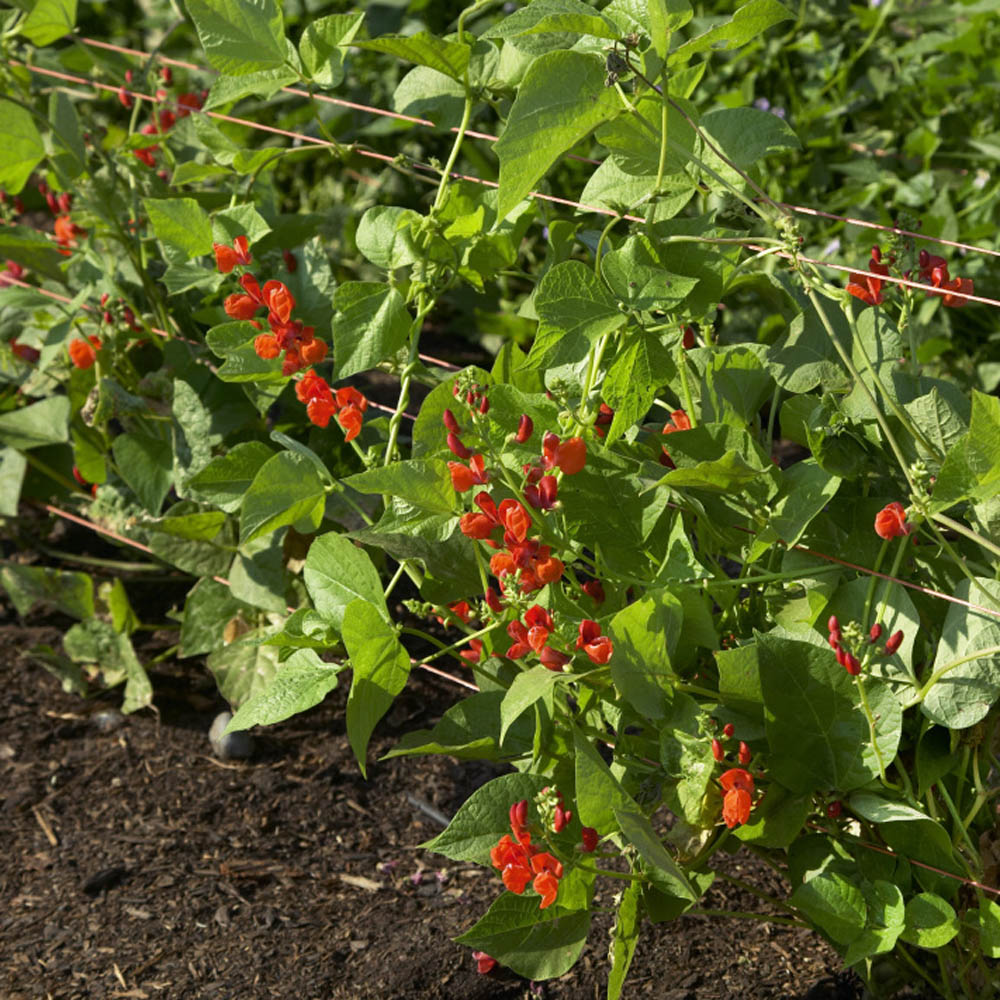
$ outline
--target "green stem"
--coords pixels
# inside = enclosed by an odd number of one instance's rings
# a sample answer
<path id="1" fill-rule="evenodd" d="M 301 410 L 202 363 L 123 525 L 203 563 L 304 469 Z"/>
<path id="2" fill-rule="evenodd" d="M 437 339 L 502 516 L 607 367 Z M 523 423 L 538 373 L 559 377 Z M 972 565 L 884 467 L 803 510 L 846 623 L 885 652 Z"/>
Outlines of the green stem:
<path id="1" fill-rule="evenodd" d="M 443 203 L 451 173 L 456 161 L 470 121 L 473 101 L 471 93 L 466 82 L 466 93 L 462 118 L 448 159 L 444 167 L 431 212 L 432 216 L 437 212 Z"/>
<path id="2" fill-rule="evenodd" d="M 972 540 L 996 556 L 1000 556 L 1000 547 L 959 522 L 939 513 L 929 515 L 934 521 Z"/>
<path id="3" fill-rule="evenodd" d="M 69 489 L 72 493 L 77 493 L 80 489 L 78 484 L 74 481 L 53 469 L 46 463 L 39 459 L 30 452 L 23 453 L 28 465 L 33 467 L 50 479 Z"/>
<path id="4" fill-rule="evenodd" d="M 401 577 L 406 571 L 407 568 L 405 559 L 399 563 L 396 571 L 384 590 L 384 598 L 387 600 L 395 586 Z"/>
<path id="5" fill-rule="evenodd" d="M 855 677 L 863 710 L 869 725 L 872 746 L 875 753 L 883 785 L 889 786 L 893 784 L 887 780 L 885 765 L 882 755 L 877 743 L 875 722 L 868 702 L 867 696 L 862 678 L 860 674 Z"/>

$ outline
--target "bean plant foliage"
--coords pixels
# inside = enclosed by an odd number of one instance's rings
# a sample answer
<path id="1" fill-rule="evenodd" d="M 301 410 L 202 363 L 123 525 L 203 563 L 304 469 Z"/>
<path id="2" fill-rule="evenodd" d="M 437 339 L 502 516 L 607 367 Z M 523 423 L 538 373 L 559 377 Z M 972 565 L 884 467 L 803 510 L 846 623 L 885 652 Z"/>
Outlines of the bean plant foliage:
<path id="1" fill-rule="evenodd" d="M 315 705 L 349 677 L 345 727 L 363 773 L 372 732 L 417 667 L 450 671 L 467 689 L 432 729 L 408 733 L 389 755 L 443 754 L 509 766 L 471 796 L 427 848 L 497 873 L 497 900 L 461 937 L 486 971 L 496 961 L 535 981 L 564 975 L 580 957 L 596 910 L 613 907 L 607 996 L 620 996 L 642 926 L 698 912 L 720 854 L 745 846 L 788 876 L 780 920 L 816 928 L 877 993 L 914 978 L 943 996 L 986 996 L 1000 957 L 997 700 L 1000 693 L 1000 361 L 991 306 L 991 260 L 923 237 L 988 246 L 996 241 L 995 108 L 975 105 L 978 79 L 997 80 L 995 3 L 814 5 L 558 0 L 333 11 L 266 0 L 191 0 L 145 25 L 78 24 L 74 0 L 20 0 L 0 15 L 4 52 L 1 128 L 0 513 L 15 538 L 44 502 L 74 513 L 194 579 L 178 619 L 177 656 L 202 658 L 235 712 L 230 730 L 273 724 Z M 74 619 L 59 648 L 35 647 L 32 656 L 78 693 L 124 684 L 123 711 L 146 709 L 155 695 L 136 649 L 127 575 L 72 570 L 40 560 L 5 559 L 0 581 L 20 614 L 43 602 Z M 879 232 L 795 211 L 795 203 L 889 227 Z M 480 365 L 442 363 L 469 351 Z"/>

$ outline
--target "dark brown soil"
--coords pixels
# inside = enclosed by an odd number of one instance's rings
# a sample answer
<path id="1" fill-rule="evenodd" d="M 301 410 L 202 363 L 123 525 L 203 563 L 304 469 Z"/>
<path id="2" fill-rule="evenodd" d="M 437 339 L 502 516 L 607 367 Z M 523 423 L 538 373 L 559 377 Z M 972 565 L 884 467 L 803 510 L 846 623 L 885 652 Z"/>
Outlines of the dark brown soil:
<path id="1" fill-rule="evenodd" d="M 469 951 L 450 940 L 470 926 L 503 888 L 493 872 L 449 862 L 415 847 L 440 829 L 418 802 L 451 815 L 472 790 L 495 773 L 488 767 L 440 758 L 403 759 L 374 764 L 363 781 L 343 732 L 346 681 L 320 708 L 257 735 L 256 755 L 247 763 L 224 763 L 212 757 L 206 733 L 215 713 L 225 707 L 198 663 L 160 664 L 154 678 L 157 711 L 130 716 L 115 732 L 100 733 L 91 716 L 114 702 L 89 703 L 63 693 L 55 679 L 20 656 L 34 642 L 60 643 L 54 621 L 15 623 L 14 612 L 0 605 L 0 771 L 0 996 L 5 1000 L 104 998 L 346 1000 L 452 1000 L 604 997 L 606 988 L 607 918 L 598 918 L 580 964 L 561 980 L 534 985 L 501 970 L 479 976 Z M 732 919 L 694 917 L 644 929 L 624 995 L 662 1000 L 725 998 L 855 998 L 856 980 L 839 973 L 839 958 L 816 936 L 803 930 Z M 438 679 L 417 675 L 372 739 L 376 757 L 406 730 L 428 726 L 460 693 Z M 782 893 L 779 879 L 749 856 L 739 855 L 724 864 L 763 889 Z M 754 898 L 726 888 L 712 890 L 704 904 L 708 909 L 753 909 Z"/>

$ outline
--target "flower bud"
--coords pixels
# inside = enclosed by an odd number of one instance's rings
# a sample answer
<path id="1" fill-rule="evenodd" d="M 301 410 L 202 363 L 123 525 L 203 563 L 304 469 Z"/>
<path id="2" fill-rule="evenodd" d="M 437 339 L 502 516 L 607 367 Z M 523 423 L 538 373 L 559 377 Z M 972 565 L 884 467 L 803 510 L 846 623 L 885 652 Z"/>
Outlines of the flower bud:
<path id="1" fill-rule="evenodd" d="M 584 826 L 581 831 L 581 836 L 582 850 L 587 853 L 591 853 L 597 848 L 599 840 L 599 835 L 595 829 Z"/>
<path id="2" fill-rule="evenodd" d="M 488 398 L 484 395 L 480 403 L 479 408 L 479 413 L 482 415 L 486 415 L 489 410 L 489 402 Z"/>
<path id="3" fill-rule="evenodd" d="M 714 759 L 718 762 L 724 761 L 725 755 L 721 744 L 718 739 L 713 738 L 711 742 L 712 751 Z"/>
<path id="4" fill-rule="evenodd" d="M 883 631 L 883 627 L 880 623 L 876 623 L 871 626 L 869 633 L 870 643 L 874 644 L 881 636 Z"/>
<path id="5" fill-rule="evenodd" d="M 742 765 L 746 765 L 750 763 L 752 754 L 750 750 L 745 742 L 741 741 L 739 745 L 738 756 L 739 763 Z"/>
<path id="6" fill-rule="evenodd" d="M 449 433 L 447 437 L 447 445 L 450 451 L 460 459 L 467 460 L 472 456 L 473 452 L 463 444 L 457 434 L 453 433 Z"/>
<path id="7" fill-rule="evenodd" d="M 891 655 L 895 654 L 899 648 L 903 640 L 904 636 L 902 630 L 897 630 L 887 641 L 885 646 L 886 654 Z"/>
<path id="8" fill-rule="evenodd" d="M 723 733 L 724 737 L 729 738 L 733 738 L 735 731 L 735 727 L 733 723 L 727 723 L 723 728 Z"/>
<path id="9" fill-rule="evenodd" d="M 442 415 L 443 422 L 448 431 L 456 434 L 460 433 L 460 427 L 453 413 L 450 409 L 446 409 Z"/>
<path id="10" fill-rule="evenodd" d="M 835 819 L 839 817 L 842 811 L 842 804 L 840 800 L 834 800 L 827 805 L 826 812 L 828 818 Z"/>
<path id="11" fill-rule="evenodd" d="M 840 628 L 839 621 L 836 615 L 831 615 L 828 620 L 828 632 L 839 632 Z"/>
<path id="12" fill-rule="evenodd" d="M 523 444 L 529 440 L 533 432 L 533 421 L 526 413 L 521 416 L 515 439 L 518 443 Z"/>

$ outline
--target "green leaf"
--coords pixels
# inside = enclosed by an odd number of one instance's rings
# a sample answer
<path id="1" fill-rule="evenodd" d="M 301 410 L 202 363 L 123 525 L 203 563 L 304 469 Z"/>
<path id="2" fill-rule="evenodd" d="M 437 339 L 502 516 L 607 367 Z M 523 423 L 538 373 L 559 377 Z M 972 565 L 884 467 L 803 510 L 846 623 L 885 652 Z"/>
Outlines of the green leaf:
<path id="1" fill-rule="evenodd" d="M 256 95 L 268 100 L 284 87 L 299 80 L 298 73 L 283 65 L 269 69 L 245 73 L 235 76 L 220 75 L 214 81 L 202 109 L 208 111 L 235 102 L 247 96 Z"/>
<path id="2" fill-rule="evenodd" d="M 90 618 L 94 616 L 93 582 L 90 576 L 81 572 L 69 572 L 43 567 L 25 566 L 14 563 L 0 564 L 0 583 L 7 592 L 19 616 L 25 617 L 39 604 L 48 605 L 70 616 L 81 620 Z"/>
<path id="3" fill-rule="evenodd" d="M 1000 621 L 995 616 L 960 604 L 950 603 L 946 614 L 931 673 L 932 684 L 923 699 L 922 712 L 933 721 L 952 729 L 963 729 L 976 724 L 985 717 L 1000 693 Z M 952 586 L 953 596 L 991 610 L 1000 607 L 1000 582 L 976 576 L 974 584 L 965 578 Z"/>
<path id="4" fill-rule="evenodd" d="M 978 932 L 980 950 L 986 957 L 995 959 L 1000 958 L 1000 903 L 983 897 L 979 908 L 970 908 L 966 915 L 967 919 Z"/>
<path id="5" fill-rule="evenodd" d="M 189 592 L 185 602 L 181 625 L 178 655 L 183 658 L 209 653 L 225 645 L 225 626 L 241 612 L 247 612 L 248 621 L 250 616 L 249 606 L 233 597 L 230 588 L 208 577 L 199 580 Z"/>
<path id="6" fill-rule="evenodd" d="M 374 205 L 365 212 L 358 225 L 355 240 L 359 250 L 369 261 L 386 270 L 391 270 L 412 264 L 420 259 L 420 252 L 414 244 L 411 227 L 422 219 L 414 210 L 398 206 Z"/>
<path id="7" fill-rule="evenodd" d="M 615 651 L 610 663 L 612 680 L 624 698 L 645 718 L 661 719 L 666 715 L 665 692 L 670 691 L 675 675 L 671 663 L 671 655 L 679 640 L 683 619 L 683 609 L 678 599 L 665 590 L 650 593 L 619 611 L 606 626 L 605 632 L 612 640 Z"/>
<path id="8" fill-rule="evenodd" d="M 418 730 L 405 734 L 391 751 L 385 754 L 382 759 L 419 754 L 445 754 L 461 759 L 494 760 L 530 754 L 535 726 L 533 717 L 524 716 L 510 727 L 501 742 L 500 735 L 500 706 L 506 692 L 498 690 L 481 692 L 462 699 L 448 710 L 431 730 Z"/>
<path id="9" fill-rule="evenodd" d="M 240 522 L 240 542 L 246 543 L 286 525 L 300 525 L 305 532 L 316 529 L 322 521 L 325 508 L 325 488 L 312 462 L 304 456 L 293 452 L 282 452 L 268 459 L 257 472 L 243 499 Z"/>
<path id="10" fill-rule="evenodd" d="M 234 709 L 267 687 L 279 668 L 279 652 L 276 648 L 255 644 L 256 633 L 250 633 L 211 653 L 206 660 L 206 666 L 213 675 L 220 693 Z"/>
<path id="11" fill-rule="evenodd" d="M 648 28 L 653 48 L 661 60 L 666 60 L 669 49 L 670 37 L 672 33 L 687 23 L 693 15 L 690 5 L 686 0 L 648 0 L 647 7 Z"/>
<path id="12" fill-rule="evenodd" d="M 212 226 L 207 214 L 193 198 L 156 199 L 146 198 L 143 203 L 156 236 L 164 246 L 165 255 L 173 263 L 181 263 L 192 258 L 212 253 Z"/>
<path id="13" fill-rule="evenodd" d="M 366 752 L 372 731 L 406 683 L 410 672 L 410 658 L 400 642 L 392 625 L 385 620 L 383 600 L 380 593 L 379 607 L 362 599 L 353 601 L 345 608 L 341 630 L 342 638 L 349 655 L 353 674 L 346 710 L 346 723 L 349 740 L 363 776 L 367 775 Z"/>
<path id="14" fill-rule="evenodd" d="M 51 396 L 38 402 L 0 415 L 0 442 L 12 448 L 27 450 L 45 445 L 68 442 L 69 438 L 68 428 L 70 402 L 67 396 Z"/>
<path id="15" fill-rule="evenodd" d="M 399 497 L 416 508 L 436 513 L 453 514 L 456 507 L 456 495 L 450 479 L 447 463 L 440 459 L 413 459 L 395 462 L 391 465 L 370 469 L 343 479 L 344 484 L 363 494 L 385 495 Z"/>
<path id="16" fill-rule="evenodd" d="M 697 278 L 674 274 L 666 270 L 647 236 L 632 236 L 618 249 L 605 254 L 602 263 L 602 274 L 615 294 L 633 309 L 645 311 L 656 309 L 669 312 L 676 309 L 698 282 Z"/>
<path id="17" fill-rule="evenodd" d="M 714 653 L 719 673 L 719 692 L 721 701 L 734 710 L 754 718 L 762 717 L 763 703 L 759 667 L 757 642 L 752 642 Z"/>
<path id="18" fill-rule="evenodd" d="M 648 411 L 659 387 L 668 382 L 676 370 L 670 353 L 653 337 L 640 330 L 635 330 L 608 370 L 602 389 L 603 398 L 616 413 L 605 438 L 605 446 L 610 445 L 636 424 Z"/>
<path id="19" fill-rule="evenodd" d="M 388 620 L 388 611 L 385 606 L 381 581 L 378 573 L 366 552 L 346 537 L 332 532 L 327 532 L 315 540 L 309 549 L 304 568 L 304 580 L 317 611 L 332 621 L 337 629 L 341 630 L 346 609 L 353 602 L 359 599 L 380 608 L 383 619 Z"/>
<path id="20" fill-rule="evenodd" d="M 187 482 L 186 490 L 194 499 L 211 504 L 228 513 L 234 513 L 241 505 L 245 494 L 261 468 L 275 454 L 268 446 L 258 440 L 236 444 L 228 453 L 212 460 Z"/>
<path id="21" fill-rule="evenodd" d="M 771 503 L 771 508 L 766 526 L 758 532 L 751 546 L 747 561 L 753 563 L 779 540 L 789 549 L 796 544 L 810 523 L 836 495 L 841 482 L 840 478 L 822 469 L 811 458 L 797 463 L 784 471 L 781 478 L 781 490 Z"/>
<path id="22" fill-rule="evenodd" d="M 121 679 L 125 679 L 125 690 L 121 711 L 126 714 L 149 706 L 152 702 L 152 687 L 147 674 L 137 657 L 130 639 L 125 634 L 116 632 L 110 623 L 94 618 L 90 618 L 70 628 L 64 638 L 64 646 L 69 656 L 77 662 L 96 663 L 109 684 L 119 683 Z"/>
<path id="23" fill-rule="evenodd" d="M 510 832 L 509 810 L 512 804 L 525 799 L 531 802 L 543 787 L 551 783 L 551 779 L 541 775 L 515 772 L 502 775 L 480 786 L 461 805 L 446 829 L 436 837 L 419 846 L 457 861 L 469 861 L 488 867 L 491 863 L 490 852 L 504 834 Z"/>
<path id="24" fill-rule="evenodd" d="M 0 256 L 15 261 L 36 274 L 61 283 L 65 281 L 65 275 L 62 269 L 63 259 L 54 244 L 42 234 L 28 229 L 22 226 L 5 226 L 0 231 Z M 4 102 L 0 101 L 0 122 Z M 9 297 L 12 290 L 8 290 L 5 294 Z M 13 191 L 8 183 L 7 190 Z M 0 163 L 2 163 L 2 153 L 0 153 Z"/>
<path id="25" fill-rule="evenodd" d="M 878 829 L 880 834 L 890 848 L 903 857 L 922 864 L 913 866 L 913 875 L 925 890 L 939 895 L 954 897 L 961 885 L 961 879 L 965 870 L 964 865 L 955 855 L 949 832 L 938 822 L 930 820 L 916 820 L 908 818 L 902 821 L 880 823 Z"/>
<path id="26" fill-rule="evenodd" d="M 12 195 L 20 192 L 32 172 L 45 154 L 45 147 L 32 116 L 29 111 L 7 99 L 0 99 L 0 133 L 4 138 L 0 151 L 0 185 Z"/>
<path id="27" fill-rule="evenodd" d="M 49 101 L 49 119 L 53 134 L 68 155 L 65 161 L 71 161 L 67 168 L 74 179 L 86 168 L 87 156 L 82 137 L 82 130 L 73 103 L 64 91 L 52 91 Z"/>
<path id="28" fill-rule="evenodd" d="M 788 789 L 801 794 L 833 788 L 845 792 L 860 787 L 880 774 L 869 728 L 853 678 L 835 662 L 832 650 L 766 633 L 757 638 L 767 735 L 770 751 L 770 774 Z M 871 679 L 866 682 L 867 699 L 876 722 L 876 736 L 883 761 L 887 764 L 894 758 L 901 733 L 901 709 L 889 686 Z"/>
<path id="29" fill-rule="evenodd" d="M 521 976 L 537 981 L 554 978 L 562 975 L 574 965 L 583 949 L 589 929 L 591 916 L 589 910 L 568 910 L 559 905 L 558 901 L 544 911 L 539 909 L 537 895 L 519 896 L 506 892 L 495 900 L 485 915 L 467 932 L 454 940 L 458 943 L 483 951 Z"/>
<path id="30" fill-rule="evenodd" d="M 501 728 L 499 737 L 503 740 L 509 728 L 525 711 L 540 699 L 544 699 L 551 709 L 555 682 L 562 675 L 539 664 L 527 671 L 518 673 L 515 677 L 504 697 L 500 710 Z"/>
<path id="31" fill-rule="evenodd" d="M 288 602 L 286 595 L 288 579 L 284 564 L 283 541 L 286 529 L 281 529 L 274 534 L 259 537 L 252 541 L 239 547 L 228 574 L 232 594 L 236 598 L 262 610 L 281 614 L 287 612 Z"/>
<path id="32" fill-rule="evenodd" d="M 638 812 L 638 806 L 621 785 L 590 741 L 577 729 L 573 726 L 577 803 L 580 821 L 585 825 L 593 827 L 602 835 L 618 832 L 619 827 L 615 811 Z"/>
<path id="33" fill-rule="evenodd" d="M 272 725 L 305 711 L 322 702 L 328 693 L 337 686 L 339 673 L 343 665 L 322 662 L 314 650 L 302 649 L 295 652 L 281 664 L 268 683 L 257 691 L 242 704 L 229 723 L 226 733 L 248 729 L 255 725 Z"/>
<path id="34" fill-rule="evenodd" d="M 968 496 L 980 502 L 994 496 L 1000 491 L 1000 399 L 974 390 L 972 394 L 972 409 L 969 430 L 947 454 L 935 484 L 931 507 L 932 511 L 942 511 Z"/>
<path id="35" fill-rule="evenodd" d="M 729 51 L 742 46 L 764 34 L 772 26 L 794 16 L 777 0 L 750 0 L 735 12 L 731 19 L 716 25 L 686 42 L 670 53 L 668 64 L 673 67 L 686 63 L 695 55 L 708 49 L 715 51 Z"/>
<path id="36" fill-rule="evenodd" d="M 158 516 L 163 502 L 173 483 L 173 471 L 171 450 L 168 442 L 137 431 L 116 436 L 112 444 L 112 450 L 119 473 L 148 512 Z"/>
<path id="37" fill-rule="evenodd" d="M 48 45 L 72 31 L 76 23 L 77 7 L 77 0 L 35 0 L 32 9 L 18 30 L 34 45 L 40 47 Z"/>
<path id="38" fill-rule="evenodd" d="M 684 872 L 665 848 L 646 817 L 638 811 L 615 808 L 614 813 L 624 837 L 634 846 L 645 863 L 649 866 L 647 870 L 654 885 L 662 891 L 674 896 L 694 901 L 698 898 L 699 894 L 689 881 Z"/>
<path id="39" fill-rule="evenodd" d="M 608 1000 L 619 1000 L 621 993 L 639 938 L 640 916 L 638 905 L 642 889 L 639 883 L 633 882 L 627 886 L 621 897 L 613 927 L 610 954 L 612 966 L 609 972 L 607 996 Z"/>
<path id="40" fill-rule="evenodd" d="M 689 466 L 680 466 L 664 475 L 656 485 L 667 485 L 673 488 L 697 488 L 719 493 L 738 492 L 745 486 L 760 477 L 765 470 L 750 465 L 743 456 L 734 450 L 727 450 L 719 458 L 695 463 Z M 676 441 L 671 440 L 670 454 L 674 458 Z"/>
<path id="41" fill-rule="evenodd" d="M 617 40 L 622 35 L 615 23 L 581 0 L 534 0 L 530 5 L 514 12 L 485 33 L 485 37 L 511 38 L 523 35 L 550 32 L 570 33 Z"/>
<path id="42" fill-rule="evenodd" d="M 815 809 L 811 796 L 793 796 L 776 783 L 770 787 L 767 794 L 754 807 L 748 822 L 741 825 L 733 831 L 733 835 L 743 842 L 762 847 L 787 849 L 802 832 L 809 817 Z"/>
<path id="43" fill-rule="evenodd" d="M 412 320 L 401 295 L 395 288 L 380 282 L 347 282 L 337 288 L 333 302 L 336 313 L 332 326 L 335 359 L 338 377 L 344 377 L 368 370 L 396 353 L 406 342 L 410 332 Z"/>
<path id="44" fill-rule="evenodd" d="M 823 871 L 796 888 L 789 901 L 799 909 L 837 944 L 847 945 L 862 933 L 867 919 L 867 908 L 862 891 L 838 872 Z"/>
<path id="45" fill-rule="evenodd" d="M 543 325 L 567 334 L 585 337 L 591 344 L 604 334 L 616 330 L 626 322 L 627 318 L 619 308 L 617 303 L 591 269 L 579 261 L 565 261 L 554 266 L 542 277 L 537 289 L 534 302 L 537 313 Z"/>
<path id="46" fill-rule="evenodd" d="M 702 130 L 733 164 L 744 171 L 764 157 L 784 150 L 800 148 L 799 140 L 785 121 L 769 112 L 753 108 L 722 108 L 704 114 L 699 123 Z M 702 160 L 717 173 L 737 186 L 745 180 L 711 149 L 706 147 L 702 153 Z"/>
<path id="47" fill-rule="evenodd" d="M 27 466 L 27 460 L 21 453 L 10 447 L 1 447 L 0 452 L 0 516 L 7 517 L 17 517 L 20 494 Z"/>
<path id="48" fill-rule="evenodd" d="M 212 215 L 212 233 L 214 241 L 231 244 L 237 236 L 245 236 L 252 246 L 272 232 L 272 228 L 251 202 L 232 206 Z"/>
<path id="49" fill-rule="evenodd" d="M 471 55 L 471 48 L 467 44 L 444 40 L 424 30 L 412 35 L 386 35 L 370 40 L 355 40 L 351 43 L 356 47 L 390 54 L 407 61 L 428 67 L 462 83 Z"/>
<path id="50" fill-rule="evenodd" d="M 953 404 L 935 387 L 931 391 L 903 404 L 903 408 L 926 439 L 936 448 L 939 455 L 948 457 L 968 428 Z M 927 453 L 918 440 L 917 446 L 921 456 L 926 459 L 937 457 Z"/>
<path id="51" fill-rule="evenodd" d="M 907 901 L 905 911 L 905 927 L 900 937 L 903 941 L 920 947 L 932 949 L 942 947 L 955 937 L 959 930 L 959 922 L 954 909 L 949 903 L 940 897 L 931 893 L 919 893 Z"/>
<path id="52" fill-rule="evenodd" d="M 364 21 L 364 13 L 354 13 L 327 16 L 309 22 L 299 42 L 299 54 L 307 74 L 315 83 L 327 88 L 336 88 L 344 79 L 343 56 L 340 46 L 351 43 Z"/>
<path id="53" fill-rule="evenodd" d="M 930 818 L 918 810 L 902 802 L 888 800 L 869 792 L 856 792 L 849 799 L 850 808 L 864 818 L 873 823 L 895 822 L 928 820 Z"/>
<path id="54" fill-rule="evenodd" d="M 523 79 L 503 132 L 494 148 L 500 162 L 500 182 L 497 215 L 504 219 L 532 189 L 555 161 L 598 126 L 621 114 L 621 106 L 615 89 L 606 87 L 603 60 L 595 55 L 570 51 L 544 53 L 533 61 Z"/>
<path id="55" fill-rule="evenodd" d="M 284 63 L 287 56 L 281 7 L 273 0 L 187 0 L 187 10 L 195 25 L 201 44 L 212 67 L 225 75 L 237 75 L 271 69 Z"/>

